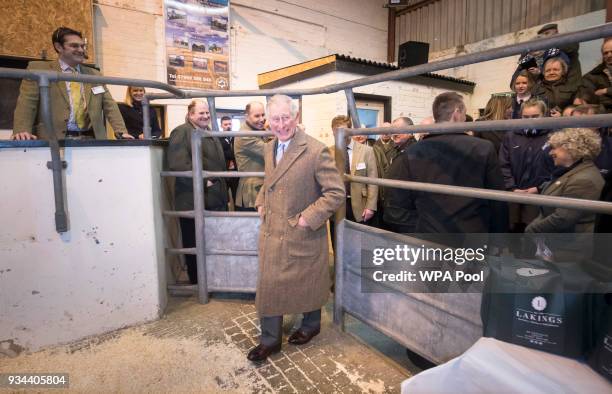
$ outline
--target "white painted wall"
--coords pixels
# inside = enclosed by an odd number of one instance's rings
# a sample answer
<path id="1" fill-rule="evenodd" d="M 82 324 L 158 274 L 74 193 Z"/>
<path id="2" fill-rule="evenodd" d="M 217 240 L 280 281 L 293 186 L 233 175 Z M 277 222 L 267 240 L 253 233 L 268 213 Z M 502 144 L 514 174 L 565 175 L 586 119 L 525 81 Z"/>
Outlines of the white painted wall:
<path id="1" fill-rule="evenodd" d="M 27 349 L 34 350 L 45 346 L 72 341 L 159 318 L 166 304 L 166 271 L 163 230 L 160 203 L 162 199 L 159 173 L 162 161 L 162 149 L 158 147 L 80 147 L 65 149 L 65 159 L 68 163 L 65 178 L 70 231 L 61 235 L 55 232 L 53 187 L 51 173 L 45 166 L 50 157 L 48 148 L 0 148 L 0 193 L 2 200 L 0 215 L 3 224 L 0 228 L 0 343 L 10 340 Z"/>
<path id="2" fill-rule="evenodd" d="M 509 83 L 512 75 L 516 68 L 519 56 L 509 57 L 439 72 L 439 73 L 469 80 L 477 84 L 468 110 L 473 116 L 477 116 L 478 108 L 484 108 L 491 94 L 510 91 Z M 466 45 L 464 49 L 458 47 L 429 54 L 429 60 L 432 61 L 453 57 L 457 55 L 473 53 L 507 45 L 523 42 L 533 39 L 541 26 L 528 29 L 492 38 L 475 43 Z M 579 16 L 558 21 L 550 21 L 559 24 L 559 32 L 568 32 L 598 25 L 605 23 L 606 9 Z M 594 67 L 601 62 L 601 55 L 600 48 L 602 39 L 580 43 L 580 60 L 583 74 L 588 72 Z"/>
<path id="3" fill-rule="evenodd" d="M 231 82 L 232 89 L 257 89 L 257 74 L 339 52 L 345 54 L 380 61 L 386 61 L 387 23 L 388 10 L 383 7 L 387 0 L 310 0 L 306 1 L 290 0 L 230 0 Z M 105 75 L 149 79 L 165 82 L 165 56 L 162 0 L 136 0 L 128 2 L 120 0 L 97 0 L 94 6 L 95 43 L 97 61 Z M 167 105 L 167 123 L 170 130 L 183 122 L 188 101 L 183 100 L 163 101 Z M 218 108 L 242 109 L 253 97 L 218 100 Z M 113 86 L 109 88 L 116 100 L 123 101 L 126 87 Z"/>
<path id="4" fill-rule="evenodd" d="M 401 116 L 408 116 L 416 123 L 420 122 L 423 118 L 431 116 L 431 107 L 436 96 L 449 90 L 409 83 L 393 81 L 386 82 L 355 88 L 356 93 L 372 94 L 391 97 L 391 118 L 394 119 Z M 306 132 L 330 146 L 334 143 L 331 128 L 331 120 L 337 115 L 347 115 L 347 105 L 346 98 L 343 92 L 338 92 L 332 94 L 307 96 L 303 97 L 302 123 L 306 126 Z M 343 72 L 331 72 L 326 74 L 282 86 L 279 88 L 310 88 L 335 83 L 339 83 L 356 79 L 364 76 Z M 470 95 L 460 92 L 465 97 L 466 102 L 470 102 Z"/>

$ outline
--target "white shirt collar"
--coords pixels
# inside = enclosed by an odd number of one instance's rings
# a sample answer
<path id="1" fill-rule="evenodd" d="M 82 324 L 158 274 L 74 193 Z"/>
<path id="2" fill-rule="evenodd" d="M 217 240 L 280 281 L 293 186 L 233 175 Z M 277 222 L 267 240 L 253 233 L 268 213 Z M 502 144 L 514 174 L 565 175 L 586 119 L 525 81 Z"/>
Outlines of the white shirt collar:
<path id="1" fill-rule="evenodd" d="M 283 142 L 279 140 L 278 141 L 278 147 L 281 147 L 279 146 L 284 145 L 286 150 L 286 147 L 287 149 L 289 145 L 292 140 L 293 139 L 289 139 Z"/>
<path id="2" fill-rule="evenodd" d="M 354 141 L 351 137 L 350 143 L 347 146 L 348 149 L 353 150 L 354 146 Z"/>
<path id="3" fill-rule="evenodd" d="M 60 66 L 61 70 L 64 72 L 72 71 L 73 69 L 73 68 L 66 63 L 60 58 L 61 59 L 58 59 Z M 77 72 L 80 72 L 80 65 L 77 65 L 74 69 L 76 69 Z"/>

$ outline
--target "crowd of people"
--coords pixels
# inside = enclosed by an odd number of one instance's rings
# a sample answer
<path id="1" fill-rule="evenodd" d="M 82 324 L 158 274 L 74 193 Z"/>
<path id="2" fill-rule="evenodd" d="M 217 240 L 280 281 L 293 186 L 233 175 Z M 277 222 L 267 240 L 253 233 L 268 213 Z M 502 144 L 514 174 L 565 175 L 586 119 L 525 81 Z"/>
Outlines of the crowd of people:
<path id="1" fill-rule="evenodd" d="M 304 313 L 303 325 L 290 336 L 289 343 L 301 346 L 319 333 L 321 313 L 329 288 L 326 222 L 344 204 L 346 219 L 400 233 L 587 233 L 611 231 L 590 212 L 521 204 L 507 204 L 501 201 L 377 186 L 373 184 L 343 181 L 340 172 L 356 176 L 595 200 L 601 198 L 612 168 L 611 136 L 607 128 L 594 129 L 580 128 L 556 130 L 527 129 L 503 132 L 420 133 L 399 131 L 371 140 L 364 136 L 346 137 L 346 150 L 326 146 L 308 135 L 298 122 L 299 110 L 290 97 L 276 94 L 265 103 L 255 101 L 246 105 L 241 132 L 272 130 L 274 137 L 215 137 L 202 139 L 203 170 L 212 171 L 264 172 L 266 177 L 206 178 L 204 194 L 205 209 L 216 211 L 234 210 L 259 212 L 261 219 L 256 307 L 261 318 L 261 343 L 249 352 L 248 359 L 258 362 L 281 349 L 283 313 Z M 589 115 L 612 112 L 612 38 L 603 40 L 601 63 L 582 77 L 577 44 L 523 54 L 511 79 L 512 95 L 492 95 L 479 121 Z M 107 138 L 106 120 L 119 138 L 143 139 L 143 87 L 128 86 L 125 101 L 117 106 L 106 87 L 77 82 L 53 83 L 50 88 L 53 127 L 56 138 Z M 175 172 L 192 170 L 191 132 L 196 129 L 210 130 L 213 120 L 206 100 L 193 100 L 188 106 L 184 123 L 171 131 L 167 151 L 167 167 Z M 62 27 L 53 32 L 52 41 L 59 58 L 52 62 L 31 62 L 28 68 L 97 76 L 98 71 L 83 65 L 85 47 L 81 32 Z M 13 139 L 24 140 L 50 137 L 41 118 L 37 82 L 23 80 L 15 114 Z M 471 122 L 462 96 L 452 91 L 438 95 L 433 101 L 432 116 L 421 120 L 420 125 Z M 175 210 L 194 211 L 193 179 L 178 177 L 175 186 Z M 195 247 L 195 224 L 192 218 L 179 218 L 184 249 Z M 350 117 L 340 114 L 330 121 L 333 132 L 353 126 Z M 185 255 L 190 283 L 197 283 L 198 276 L 195 255 Z M 414 126 L 414 121 L 406 116 L 380 126 L 401 129 Z M 156 113 L 151 107 L 148 114 L 153 137 L 162 135 Z M 558 33 L 557 26 L 552 23 L 539 30 L 539 37 Z M 220 118 L 221 131 L 232 131 L 232 118 Z M 343 171 L 337 171 L 334 161 L 342 155 Z"/>
<path id="2" fill-rule="evenodd" d="M 468 132 L 464 135 L 402 133 L 381 135 L 378 139 L 356 136 L 346 141 L 348 149 L 344 152 L 345 172 L 351 175 L 479 187 L 525 193 L 547 193 L 546 182 L 564 180 L 558 159 L 560 150 L 553 147 L 554 130 L 527 129 L 512 131 Z M 491 97 L 478 121 L 588 115 L 612 111 L 612 38 L 603 40 L 601 64 L 582 76 L 577 44 L 522 54 L 510 83 L 512 95 L 498 94 Z M 542 214 L 535 205 L 509 204 L 508 222 L 504 225 L 487 223 L 483 206 L 495 206 L 494 202 L 475 202 L 447 196 L 438 201 L 437 195 L 420 193 L 353 182 L 346 185 L 346 217 L 350 220 L 398 232 L 510 231 L 520 233 L 526 230 L 535 231 L 540 227 L 531 224 Z M 118 138 L 143 139 L 143 101 L 145 88 L 129 85 L 123 103 L 116 104 L 104 85 L 94 86 L 85 82 L 51 83 L 52 120 L 57 138 L 107 138 L 106 121 Z M 209 170 L 265 171 L 264 153 L 267 138 L 255 137 L 204 139 L 204 168 Z M 206 209 L 228 209 L 228 205 L 237 210 L 256 211 L 255 203 L 264 181 L 259 177 L 207 180 Z M 29 68 L 89 75 L 100 75 L 96 70 L 84 65 L 85 47 L 81 32 L 61 26 L 52 34 L 52 41 L 59 60 L 51 62 L 31 62 Z M 171 131 L 168 151 L 169 165 L 174 171 L 191 169 L 190 131 L 196 128 L 209 129 L 212 121 L 207 102 L 195 99 L 188 107 L 185 123 Z M 15 113 L 13 138 L 19 140 L 48 138 L 41 115 L 36 81 L 23 80 Z M 592 162 L 601 177 L 606 178 L 612 166 L 611 137 L 607 127 L 595 130 L 581 129 L 573 138 L 599 141 L 600 149 L 578 154 L 574 148 L 569 150 L 576 163 Z M 448 122 L 465 122 L 468 118 L 462 99 L 458 94 L 447 93 L 437 97 L 432 109 L 433 117 L 422 119 L 421 124 Z M 241 131 L 262 131 L 268 128 L 265 103 L 252 102 L 247 105 Z M 180 178 L 177 182 L 177 207 L 193 208 L 189 181 Z M 330 121 L 332 130 L 352 127 L 351 118 L 340 114 Z M 149 118 L 153 137 L 160 137 L 162 133 L 155 110 L 149 106 Z M 414 121 L 406 116 L 381 125 L 400 128 L 414 125 Z M 547 24 L 538 31 L 538 38 L 558 34 L 557 24 Z M 221 118 L 221 130 L 231 130 L 231 118 Z M 557 231 L 567 231 L 571 226 L 563 221 L 555 221 Z M 193 225 L 188 219 L 181 219 L 186 234 Z M 601 192 L 603 181 L 592 184 L 594 194 Z M 501 216 L 497 213 L 489 215 L 499 222 Z"/>

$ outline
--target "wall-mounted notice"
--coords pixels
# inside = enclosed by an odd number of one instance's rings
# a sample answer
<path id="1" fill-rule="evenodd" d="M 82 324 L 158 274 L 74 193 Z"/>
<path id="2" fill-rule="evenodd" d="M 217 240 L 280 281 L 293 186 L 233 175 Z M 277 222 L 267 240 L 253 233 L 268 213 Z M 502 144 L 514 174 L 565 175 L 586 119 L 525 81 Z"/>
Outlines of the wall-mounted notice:
<path id="1" fill-rule="evenodd" d="M 165 16 L 165 24 L 167 79 L 169 84 L 188 89 L 202 89 L 229 90 L 229 0 L 164 0 Z"/>

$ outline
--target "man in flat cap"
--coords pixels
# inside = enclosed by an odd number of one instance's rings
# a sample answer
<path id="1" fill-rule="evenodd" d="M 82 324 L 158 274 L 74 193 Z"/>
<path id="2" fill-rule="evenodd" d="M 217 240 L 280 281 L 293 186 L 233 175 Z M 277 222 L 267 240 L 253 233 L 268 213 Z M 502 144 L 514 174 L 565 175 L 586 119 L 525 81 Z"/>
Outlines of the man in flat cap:
<path id="1" fill-rule="evenodd" d="M 579 59 L 579 43 L 573 43 L 557 48 L 569 58 L 567 77 L 567 86 L 574 90 L 578 88 L 582 78 L 581 65 Z M 546 51 L 548 50 L 544 49 L 521 54 L 518 67 L 517 72 L 521 69 L 525 69 L 538 76 L 543 73 L 544 59 Z M 554 23 L 543 25 L 537 32 L 537 38 L 549 37 L 559 33 L 558 25 Z M 513 80 L 517 73 L 515 71 L 515 76 L 513 76 Z M 549 48 L 549 50 L 554 48 Z"/>

